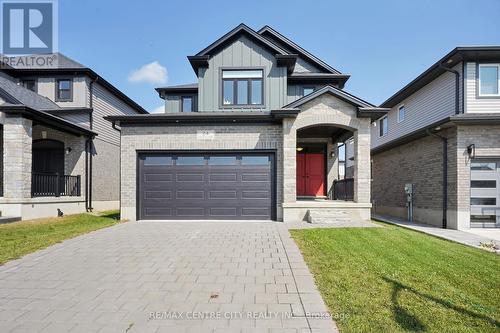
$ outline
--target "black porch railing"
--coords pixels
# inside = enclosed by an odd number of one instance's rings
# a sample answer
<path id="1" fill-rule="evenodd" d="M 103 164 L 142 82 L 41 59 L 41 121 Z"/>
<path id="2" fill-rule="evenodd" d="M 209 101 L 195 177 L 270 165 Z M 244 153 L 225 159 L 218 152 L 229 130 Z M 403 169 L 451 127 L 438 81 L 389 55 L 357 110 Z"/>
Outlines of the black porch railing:
<path id="1" fill-rule="evenodd" d="M 354 178 L 346 178 L 348 179 L 339 180 L 335 180 L 332 187 L 331 199 L 336 200 L 354 201 Z"/>
<path id="2" fill-rule="evenodd" d="M 32 172 L 32 182 L 31 191 L 32 197 L 51 196 L 59 197 L 60 196 L 81 196 L 81 179 L 80 175 L 76 176 L 64 175 L 60 175 L 56 173 L 40 173 Z"/>

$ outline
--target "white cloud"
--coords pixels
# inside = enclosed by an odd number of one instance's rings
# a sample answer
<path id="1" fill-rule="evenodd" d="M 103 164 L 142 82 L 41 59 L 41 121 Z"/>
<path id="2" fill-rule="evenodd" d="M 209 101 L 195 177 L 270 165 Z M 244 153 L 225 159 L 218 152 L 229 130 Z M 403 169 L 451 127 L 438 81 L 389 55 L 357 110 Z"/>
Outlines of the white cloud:
<path id="1" fill-rule="evenodd" d="M 163 66 L 157 61 L 144 65 L 140 68 L 131 72 L 128 78 L 129 82 L 145 82 L 153 84 L 163 84 L 167 82 L 167 69 Z"/>
<path id="2" fill-rule="evenodd" d="M 165 107 L 166 106 L 162 105 L 156 108 L 149 112 L 152 113 L 164 113 L 165 111 Z"/>

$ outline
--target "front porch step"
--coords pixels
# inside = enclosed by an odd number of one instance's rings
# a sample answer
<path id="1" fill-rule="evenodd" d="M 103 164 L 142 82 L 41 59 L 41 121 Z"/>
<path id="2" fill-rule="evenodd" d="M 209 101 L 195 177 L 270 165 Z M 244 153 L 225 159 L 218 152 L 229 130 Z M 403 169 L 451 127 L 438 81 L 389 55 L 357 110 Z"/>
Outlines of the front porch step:
<path id="1" fill-rule="evenodd" d="M 0 216 L 0 224 L 5 224 L 14 222 L 21 221 L 21 217 L 7 216 Z"/>
<path id="2" fill-rule="evenodd" d="M 352 220 L 352 214 L 348 211 L 340 209 L 309 209 L 307 215 L 307 219 L 309 223 L 316 224 L 333 223 L 348 222 Z"/>

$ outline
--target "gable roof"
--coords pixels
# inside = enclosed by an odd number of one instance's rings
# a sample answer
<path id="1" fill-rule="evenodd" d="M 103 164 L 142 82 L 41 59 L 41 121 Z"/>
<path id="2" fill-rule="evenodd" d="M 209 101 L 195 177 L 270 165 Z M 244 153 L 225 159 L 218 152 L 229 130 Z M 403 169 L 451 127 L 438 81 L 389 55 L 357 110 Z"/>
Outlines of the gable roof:
<path id="1" fill-rule="evenodd" d="M 278 66 L 286 66 L 289 72 L 292 72 L 297 58 L 297 54 L 291 54 L 271 41 L 265 38 L 244 24 L 242 23 L 196 54 L 197 55 L 187 57 L 196 74 L 199 67 L 208 67 L 208 61 L 211 55 L 212 55 L 219 51 L 220 49 L 240 36 L 245 35 L 272 52 L 276 58 Z"/>
<path id="2" fill-rule="evenodd" d="M 289 39 L 272 28 L 267 25 L 258 30 L 258 34 L 265 36 L 270 36 L 278 40 L 279 42 L 284 44 L 293 53 L 297 53 L 301 57 L 312 63 L 327 72 L 335 74 L 341 74 L 341 72 L 334 68 L 329 65 L 306 50 L 301 47 Z"/>
<path id="3" fill-rule="evenodd" d="M 17 77 L 27 76 L 36 75 L 34 76 L 43 75 L 70 75 L 83 74 L 88 76 L 110 91 L 114 95 L 120 99 L 132 108 L 138 113 L 145 114 L 149 113 L 141 106 L 98 74 L 91 69 L 68 57 L 61 53 L 52 53 L 57 59 L 57 66 L 54 68 L 28 68 L 15 66 L 15 62 L 9 62 L 10 67 L 4 67 L 1 69 L 10 75 Z"/>
<path id="4" fill-rule="evenodd" d="M 442 66 L 450 68 L 462 61 L 473 60 L 496 60 L 500 59 L 500 46 L 463 46 L 455 48 L 413 80 L 394 94 L 381 104 L 381 107 L 393 107 L 435 79 L 446 71 Z"/>
<path id="5" fill-rule="evenodd" d="M 245 25 L 246 24 L 241 23 L 236 27 L 199 52 L 194 56 L 199 57 L 214 54 L 212 53 L 225 45 L 230 42 L 235 38 L 243 34 L 248 36 L 275 53 L 284 55 L 289 53 L 267 39 L 263 37 L 252 29 Z"/>
<path id="6" fill-rule="evenodd" d="M 390 109 L 377 107 L 370 103 L 345 91 L 329 85 L 317 90 L 283 107 L 283 109 L 295 109 L 308 102 L 322 95 L 327 93 L 332 95 L 356 107 L 357 107 L 357 116 L 364 118 L 370 118 L 373 120 L 375 120 L 386 114 Z"/>
<path id="7" fill-rule="evenodd" d="M 329 85 L 327 85 L 287 105 L 283 108 L 294 108 L 298 107 L 323 94 L 327 93 L 331 94 L 340 99 L 357 107 L 366 108 L 372 108 L 376 106 L 359 98 L 353 95 L 342 90 Z"/>

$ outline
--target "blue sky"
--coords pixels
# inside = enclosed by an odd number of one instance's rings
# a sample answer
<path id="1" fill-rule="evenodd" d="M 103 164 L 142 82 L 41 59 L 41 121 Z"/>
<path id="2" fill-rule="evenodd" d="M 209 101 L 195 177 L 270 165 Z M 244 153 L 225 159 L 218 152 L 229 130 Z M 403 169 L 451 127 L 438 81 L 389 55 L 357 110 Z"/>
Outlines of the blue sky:
<path id="1" fill-rule="evenodd" d="M 500 0 L 417 0 L 342 1 L 338 0 L 322 1 L 269 0 L 263 1 L 193 1 L 187 0 L 177 1 L 59 0 L 59 50 L 78 61 L 93 69 L 147 109 L 152 111 L 163 104 L 154 90 L 156 86 L 196 82 L 196 77 L 185 56 L 194 54 L 242 22 L 256 29 L 268 24 L 340 71 L 352 75 L 344 89 L 375 104 L 382 102 L 456 46 L 471 45 L 500 45 Z M 147 83 L 147 77 L 136 76 L 136 81 L 131 83 L 130 76 L 133 71 L 154 62 L 166 68 L 169 80 L 164 84 Z M 156 64 L 148 69 L 162 68 Z"/>

